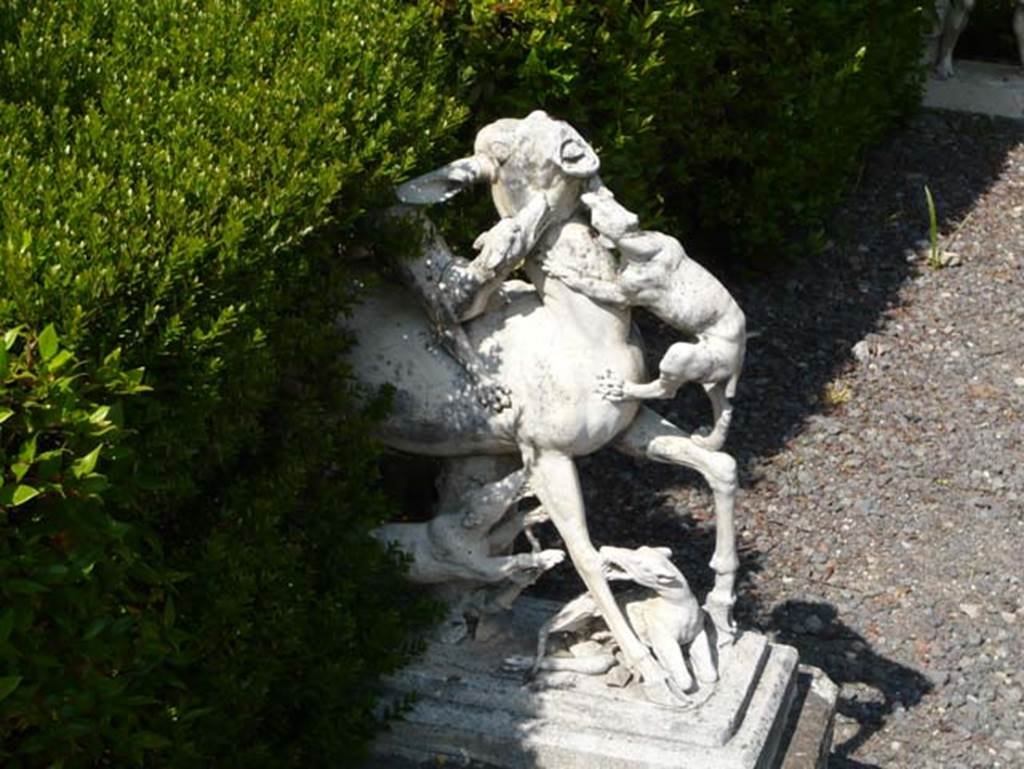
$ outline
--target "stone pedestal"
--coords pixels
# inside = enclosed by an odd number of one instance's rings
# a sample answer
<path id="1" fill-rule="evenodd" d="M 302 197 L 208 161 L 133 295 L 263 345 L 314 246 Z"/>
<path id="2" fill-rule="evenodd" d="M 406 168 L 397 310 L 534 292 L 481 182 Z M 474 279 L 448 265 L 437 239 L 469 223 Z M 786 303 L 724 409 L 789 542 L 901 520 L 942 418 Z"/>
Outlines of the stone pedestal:
<path id="1" fill-rule="evenodd" d="M 701 703 L 682 708 L 646 702 L 639 687 L 611 688 L 602 678 L 570 673 L 544 673 L 525 686 L 521 674 L 501 672 L 501 663 L 506 657 L 533 653 L 537 627 L 560 607 L 549 602 L 523 599 L 498 627 L 480 628 L 488 638 L 455 645 L 434 644 L 419 661 L 389 681 L 389 695 L 397 699 L 414 691 L 419 698 L 414 708 L 377 741 L 372 767 L 413 767 L 418 765 L 483 766 L 518 769 L 799 769 L 823 766 L 830 745 L 836 688 L 820 671 L 798 669 L 796 649 L 770 643 L 762 635 L 746 632 L 720 655 L 720 682 L 694 698 Z"/>

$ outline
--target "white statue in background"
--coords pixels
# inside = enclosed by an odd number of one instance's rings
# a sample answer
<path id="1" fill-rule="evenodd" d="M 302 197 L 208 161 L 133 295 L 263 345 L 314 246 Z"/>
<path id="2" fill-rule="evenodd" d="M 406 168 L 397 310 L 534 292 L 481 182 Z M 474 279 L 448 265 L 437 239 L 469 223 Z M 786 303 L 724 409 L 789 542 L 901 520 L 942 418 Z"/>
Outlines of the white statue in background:
<path id="1" fill-rule="evenodd" d="M 499 517 L 499 507 L 513 502 L 524 479 L 499 468 L 501 457 L 524 458 L 529 485 L 564 542 L 566 550 L 629 673 L 654 702 L 680 702 L 683 676 L 669 653 L 652 652 L 661 613 L 624 610 L 610 590 L 608 562 L 591 543 L 575 458 L 610 446 L 634 456 L 696 469 L 712 488 L 716 516 L 715 583 L 703 606 L 722 645 L 735 635 L 732 613 L 738 564 L 734 526 L 736 462 L 718 448 L 728 422 L 728 403 L 742 360 L 742 328 L 726 333 L 727 317 L 743 323 L 728 294 L 689 262 L 666 235 L 639 232 L 637 218 L 621 207 L 585 205 L 583 200 L 614 200 L 600 180 L 598 155 L 571 126 L 538 111 L 522 119 L 500 119 L 479 131 L 472 154 L 400 186 L 398 193 L 405 206 L 392 213 L 414 222 L 423 232 L 421 255 L 408 265 L 407 288 L 384 286 L 343 320 L 360 342 L 350 356 L 352 370 L 365 386 L 393 388 L 393 409 L 378 431 L 382 441 L 393 449 L 471 464 L 477 459 L 476 482 L 495 504 L 466 522 L 465 505 L 441 501 L 449 518 L 382 536 L 405 541 L 419 576 L 484 574 L 511 586 L 509 595 L 516 593 L 516 575 L 535 576 L 555 558 L 532 552 L 526 561 L 508 560 L 511 537 L 529 522 L 512 511 Z M 643 353 L 630 320 L 633 305 L 662 308 L 699 338 L 675 355 L 682 362 L 668 367 L 661 393 L 691 379 L 707 384 L 722 397 L 711 437 L 691 437 L 634 398 L 615 398 L 601 382 L 644 383 Z M 478 256 L 469 262 L 454 255 L 429 221 L 412 207 L 446 201 L 462 189 L 487 184 L 500 220 L 477 240 Z M 621 302 L 597 297 L 573 282 L 579 275 L 620 289 Z M 635 294 L 626 287 L 643 282 L 639 262 L 646 258 L 661 271 L 650 273 L 647 287 Z M 686 314 L 687 276 L 699 301 Z M 510 278 L 520 265 L 529 282 Z M 468 556 L 446 548 L 459 543 Z M 668 633 L 682 640 L 690 631 Z M 437 330 L 447 342 L 436 345 Z"/>
<path id="2" fill-rule="evenodd" d="M 943 79 L 954 76 L 953 55 L 957 42 L 966 28 L 970 14 L 974 8 L 976 0 L 935 0 L 936 21 L 934 37 L 935 41 L 928 55 L 937 75 Z M 1024 0 L 1016 0 L 1012 24 L 1016 38 L 1021 65 L 1024 66 Z"/>

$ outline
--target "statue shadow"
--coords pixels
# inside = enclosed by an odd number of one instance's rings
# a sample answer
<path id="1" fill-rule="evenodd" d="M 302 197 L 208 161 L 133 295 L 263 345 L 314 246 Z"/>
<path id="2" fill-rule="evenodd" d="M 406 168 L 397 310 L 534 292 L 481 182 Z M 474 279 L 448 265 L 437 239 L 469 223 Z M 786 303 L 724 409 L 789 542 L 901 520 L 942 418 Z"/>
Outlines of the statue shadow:
<path id="1" fill-rule="evenodd" d="M 922 673 L 878 654 L 864 637 L 842 621 L 834 605 L 822 602 L 790 600 L 775 607 L 760 628 L 777 642 L 796 647 L 802 663 L 820 668 L 842 689 L 837 704 L 837 713 L 853 724 L 853 731 L 837 733 L 829 765 L 835 769 L 869 769 L 872 765 L 856 761 L 851 756 L 892 717 L 902 717 L 905 712 L 918 704 L 934 686 Z"/>

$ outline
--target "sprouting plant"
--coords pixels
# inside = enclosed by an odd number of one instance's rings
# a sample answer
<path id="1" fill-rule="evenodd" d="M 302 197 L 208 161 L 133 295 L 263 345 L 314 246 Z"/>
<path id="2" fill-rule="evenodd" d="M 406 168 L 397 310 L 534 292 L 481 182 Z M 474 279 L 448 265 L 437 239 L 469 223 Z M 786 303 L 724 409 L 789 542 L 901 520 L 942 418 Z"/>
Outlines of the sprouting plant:
<path id="1" fill-rule="evenodd" d="M 938 229 L 936 208 L 933 196 L 928 186 L 925 184 L 924 189 L 928 209 L 929 223 L 929 237 L 930 247 L 927 262 L 932 269 L 941 269 L 944 265 L 939 253 L 938 242 Z"/>
<path id="2" fill-rule="evenodd" d="M 851 386 L 840 378 L 836 379 L 826 384 L 822 396 L 823 403 L 830 407 L 837 407 L 850 401 L 853 396 L 853 390 Z"/>

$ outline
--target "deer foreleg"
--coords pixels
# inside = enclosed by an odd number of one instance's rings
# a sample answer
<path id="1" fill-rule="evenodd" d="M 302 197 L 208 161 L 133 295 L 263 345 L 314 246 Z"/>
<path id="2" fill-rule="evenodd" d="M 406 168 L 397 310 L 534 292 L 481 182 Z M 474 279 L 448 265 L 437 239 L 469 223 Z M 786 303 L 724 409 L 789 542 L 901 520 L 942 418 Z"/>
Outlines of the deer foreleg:
<path id="1" fill-rule="evenodd" d="M 670 701 L 674 698 L 667 690 L 667 675 L 654 659 L 644 644 L 639 641 L 614 598 L 603 573 L 601 558 L 591 542 L 588 532 L 579 480 L 574 462 L 567 454 L 542 450 L 537 453 L 532 482 L 535 492 L 561 535 L 571 559 L 607 624 L 625 658 L 627 667 L 647 684 L 648 694 L 651 698 Z"/>

